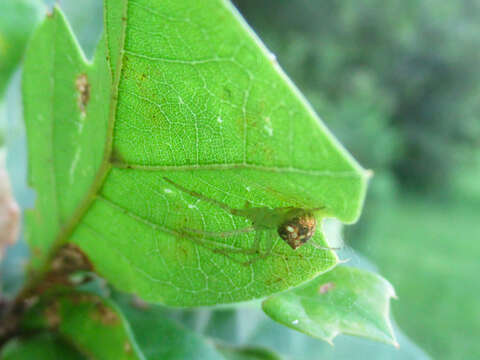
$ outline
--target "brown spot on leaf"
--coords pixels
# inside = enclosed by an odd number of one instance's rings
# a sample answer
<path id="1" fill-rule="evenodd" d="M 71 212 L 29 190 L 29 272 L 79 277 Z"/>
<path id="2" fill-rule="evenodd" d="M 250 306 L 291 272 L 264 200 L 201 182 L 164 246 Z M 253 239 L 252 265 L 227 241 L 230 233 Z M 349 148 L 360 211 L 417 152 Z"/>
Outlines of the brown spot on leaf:
<path id="1" fill-rule="evenodd" d="M 100 302 L 98 303 L 97 303 L 94 311 L 92 315 L 94 319 L 100 321 L 103 325 L 110 326 L 116 325 L 118 324 L 120 320 L 117 314 L 109 307 Z"/>
<path id="2" fill-rule="evenodd" d="M 116 164 L 125 164 L 126 162 L 124 158 L 117 148 L 113 147 L 112 152 L 110 158 L 111 163 Z"/>
<path id="3" fill-rule="evenodd" d="M 44 314 L 48 327 L 54 329 L 58 328 L 61 322 L 60 311 L 60 307 L 58 301 L 54 301 L 48 305 L 44 310 Z"/>
<path id="4" fill-rule="evenodd" d="M 51 269 L 52 272 L 57 274 L 66 275 L 70 274 L 76 271 L 93 271 L 93 266 L 90 261 L 80 248 L 72 243 L 68 243 L 60 249 L 55 258 L 52 262 Z"/>
<path id="5" fill-rule="evenodd" d="M 81 73 L 83 74 L 78 75 L 75 81 L 75 85 L 78 93 L 77 100 L 77 104 L 79 109 L 80 109 L 82 116 L 86 116 L 86 108 L 90 99 L 90 84 L 89 84 L 87 75 L 85 73 Z"/>
<path id="6" fill-rule="evenodd" d="M 78 304 L 87 303 L 95 303 L 99 301 L 97 296 L 87 293 L 74 293 L 76 294 L 71 294 L 69 297 L 71 302 L 78 305 Z"/>
<path id="7" fill-rule="evenodd" d="M 124 350 L 126 353 L 130 353 L 132 352 L 132 348 L 130 343 L 129 341 L 125 341 L 124 346 Z"/>

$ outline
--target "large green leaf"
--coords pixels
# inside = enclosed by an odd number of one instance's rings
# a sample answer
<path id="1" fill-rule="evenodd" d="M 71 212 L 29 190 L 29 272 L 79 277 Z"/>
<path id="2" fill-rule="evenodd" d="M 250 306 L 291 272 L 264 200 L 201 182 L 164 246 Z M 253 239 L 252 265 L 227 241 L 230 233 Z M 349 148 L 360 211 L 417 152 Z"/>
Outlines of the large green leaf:
<path id="1" fill-rule="evenodd" d="M 66 359 L 73 360 L 81 360 L 86 358 L 56 336 L 52 334 L 41 334 L 28 339 L 22 340 L 14 339 L 7 343 L 2 350 L 0 357 L 3 360 L 29 360 L 33 359 L 40 360 L 62 360 Z"/>
<path id="2" fill-rule="evenodd" d="M 30 330 L 41 329 L 46 329 L 54 331 L 73 345 L 82 353 L 93 359 L 140 360 L 144 358 L 133 337 L 129 325 L 119 310 L 111 301 L 87 292 L 71 292 L 54 297 L 47 297 L 41 300 L 25 317 L 23 327 Z"/>
<path id="3" fill-rule="evenodd" d="M 40 15 L 43 9 L 41 0 L 2 0 L 0 3 L 0 98 L 2 97 L 11 75 L 17 66 L 23 53 L 28 39 L 33 29 L 40 19 Z"/>
<path id="4" fill-rule="evenodd" d="M 331 268 L 338 261 L 334 253 L 306 245 L 294 251 L 276 235 L 276 228 L 270 225 L 267 236 L 274 239 L 272 252 L 265 237 L 261 244 L 262 257 L 252 255 L 255 233 L 218 237 L 228 231 L 252 226 L 252 222 L 181 190 L 190 189 L 235 208 L 267 207 L 274 213 L 279 207 L 322 208 L 318 221 L 327 216 L 350 222 L 357 220 L 365 192 L 366 174 L 342 148 L 324 127 L 275 61 L 227 1 L 124 0 L 105 2 L 105 40 L 99 45 L 93 66 L 84 60 L 59 10 L 46 19 L 28 51 L 24 82 L 25 109 L 29 140 L 30 181 L 38 193 L 36 208 L 29 216 L 30 241 L 36 255 L 34 268 L 46 268 L 47 261 L 58 247 L 68 241 L 74 241 L 86 252 L 98 272 L 119 288 L 136 293 L 144 299 L 179 306 L 205 305 L 241 301 L 265 296 L 297 285 Z M 313 241 L 325 246 L 320 228 Z M 187 228 L 204 234 L 187 235 Z"/>
<path id="5" fill-rule="evenodd" d="M 393 287 L 384 279 L 378 275 L 364 270 L 343 266 L 339 266 L 331 271 L 300 287 L 293 290 L 272 296 L 263 302 L 263 310 L 273 319 L 287 326 L 310 335 L 324 340 L 333 344 L 332 340 L 341 333 L 366 337 L 398 346 L 389 317 L 390 298 L 396 296 Z"/>

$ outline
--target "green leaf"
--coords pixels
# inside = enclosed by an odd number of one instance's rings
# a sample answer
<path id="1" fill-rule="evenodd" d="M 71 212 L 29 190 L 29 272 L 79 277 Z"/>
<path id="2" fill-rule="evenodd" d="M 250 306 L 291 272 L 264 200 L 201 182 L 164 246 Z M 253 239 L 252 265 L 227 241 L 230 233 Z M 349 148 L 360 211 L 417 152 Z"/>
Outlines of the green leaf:
<path id="1" fill-rule="evenodd" d="M 147 360 L 194 360 L 198 359 L 223 360 L 224 358 L 215 348 L 211 341 L 177 324 L 166 316 L 166 309 L 158 306 L 149 305 L 145 308 L 136 307 L 121 298 L 118 303 L 129 322 L 140 347 Z"/>
<path id="2" fill-rule="evenodd" d="M 281 360 L 281 357 L 269 350 L 261 347 L 236 347 L 221 345 L 217 345 L 217 347 L 225 357 L 228 360 Z"/>
<path id="3" fill-rule="evenodd" d="M 284 325 L 333 344 L 332 340 L 341 333 L 360 336 L 391 344 L 398 347 L 393 331 L 389 316 L 390 298 L 396 296 L 393 287 L 384 279 L 378 275 L 364 270 L 343 266 L 339 266 L 333 270 L 296 289 L 280 294 L 272 296 L 263 302 L 263 309 L 268 316 Z"/>
<path id="4" fill-rule="evenodd" d="M 56 336 L 52 334 L 43 334 L 23 340 L 14 339 L 7 343 L 3 349 L 1 354 L 0 359 L 5 360 L 29 360 L 33 359 L 38 360 L 62 360 L 66 359 L 73 360 L 80 360 L 85 359 L 82 355 L 68 345 Z"/>
<path id="5" fill-rule="evenodd" d="M 35 26 L 40 19 L 41 12 L 44 8 L 40 0 L 2 0 L 0 3 L 0 92 L 0 98 L 2 97 L 11 75 L 17 66 L 23 53 L 28 39 Z"/>
<path id="6" fill-rule="evenodd" d="M 256 303 L 251 302 L 229 306 L 214 309 L 176 310 L 174 314 L 175 319 L 193 330 L 218 342 L 236 347 L 259 347 L 272 349 L 286 359 L 305 360 L 317 359 L 326 360 L 346 359 L 351 360 L 429 360 L 428 356 L 417 346 L 393 323 L 394 332 L 398 338 L 400 349 L 382 342 L 375 342 L 365 338 L 355 336 L 341 335 L 335 338 L 335 346 L 292 329 L 270 319 Z"/>
<path id="7" fill-rule="evenodd" d="M 87 292 L 71 292 L 60 296 L 45 298 L 28 313 L 22 327 L 29 329 L 47 329 L 55 331 L 81 352 L 90 358 L 99 359 L 122 359 L 126 360 L 145 359 L 136 344 L 128 324 L 119 310 L 111 301 Z"/>
<path id="8" fill-rule="evenodd" d="M 327 216 L 353 223 L 359 215 L 366 187 L 366 174 L 342 148 L 322 124 L 264 47 L 227 1 L 124 0 L 105 2 L 105 41 L 100 44 L 93 66 L 86 63 L 58 9 L 42 26 L 28 52 L 24 82 L 25 109 L 29 140 L 30 179 L 38 194 L 36 208 L 28 217 L 30 240 L 37 258 L 34 267 L 46 269 L 48 259 L 64 242 L 73 241 L 85 251 L 99 273 L 121 290 L 136 293 L 144 299 L 177 306 L 207 305 L 242 301 L 261 297 L 296 286 L 333 267 L 337 261 L 335 253 L 306 245 L 294 251 L 276 234 L 280 207 L 319 208 L 318 221 Z M 261 257 L 253 253 L 256 232 L 226 236 L 226 232 L 251 226 L 272 215 L 277 222 L 269 223 L 260 245 Z M 251 215 L 246 218 L 192 195 L 186 188 Z M 77 82 L 82 73 L 88 76 L 89 101 L 84 101 Z M 326 246 L 320 228 L 312 241 Z M 112 90 L 109 95 L 107 73 L 112 76 Z"/>
<path id="9" fill-rule="evenodd" d="M 50 256 L 62 242 L 64 236 L 63 227 L 70 221 L 78 221 L 78 208 L 90 200 L 93 195 L 89 193 L 89 189 L 101 163 L 107 129 L 106 119 L 108 112 L 108 102 L 110 83 L 103 45 L 101 41 L 93 64 L 88 63 L 81 52 L 62 14 L 56 8 L 46 18 L 34 36 L 27 51 L 24 68 L 23 91 L 29 162 L 28 183 L 38 192 L 34 210 L 27 213 L 27 237 L 33 253 L 33 268 L 37 270 L 42 267 Z"/>

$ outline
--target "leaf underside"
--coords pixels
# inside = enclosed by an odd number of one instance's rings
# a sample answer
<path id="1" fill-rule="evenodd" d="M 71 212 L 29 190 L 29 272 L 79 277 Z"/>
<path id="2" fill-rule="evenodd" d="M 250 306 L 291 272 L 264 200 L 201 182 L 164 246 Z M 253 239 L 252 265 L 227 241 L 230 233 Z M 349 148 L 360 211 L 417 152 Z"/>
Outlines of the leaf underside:
<path id="1" fill-rule="evenodd" d="M 73 241 L 86 253 L 99 273 L 120 289 L 138 294 L 142 299 L 178 306 L 207 305 L 242 301 L 262 297 L 300 284 L 331 268 L 338 262 L 335 253 L 306 245 L 294 251 L 271 230 L 269 236 L 276 236 L 271 255 L 253 261 L 254 232 L 231 236 L 185 236 L 185 228 L 220 234 L 252 225 L 249 221 L 173 187 L 164 177 L 233 208 L 270 207 L 326 208 L 321 217 L 336 217 L 345 222 L 354 222 L 359 215 L 366 187 L 366 174 L 334 139 L 281 70 L 276 62 L 227 1 L 124 0 L 105 2 L 105 31 L 92 64 L 86 61 L 60 11 L 56 10 L 46 19 L 32 41 L 25 63 L 24 92 L 29 154 L 29 181 L 38 193 L 35 209 L 27 215 L 29 241 L 33 249 L 33 269 L 45 269 L 53 251 L 68 241 Z M 321 231 L 317 231 L 314 241 L 325 246 Z M 265 241 L 261 251 L 267 251 Z"/>

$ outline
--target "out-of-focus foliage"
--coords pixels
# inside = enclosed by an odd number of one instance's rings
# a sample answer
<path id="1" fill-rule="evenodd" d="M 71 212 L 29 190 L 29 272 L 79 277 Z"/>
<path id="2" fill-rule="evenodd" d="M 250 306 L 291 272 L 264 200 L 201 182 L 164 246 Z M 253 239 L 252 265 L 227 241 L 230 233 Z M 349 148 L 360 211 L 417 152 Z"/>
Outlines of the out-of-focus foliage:
<path id="1" fill-rule="evenodd" d="M 59 360 L 63 359 L 78 360 L 86 359 L 68 344 L 58 337 L 52 334 L 40 334 L 24 340 L 14 339 L 9 342 L 2 350 L 0 357 L 3 360 L 26 360 L 30 359 L 45 360 Z"/>
<path id="2" fill-rule="evenodd" d="M 359 1 L 311 0 L 288 1 L 268 0 L 236 0 L 237 6 L 278 57 L 281 64 L 294 79 L 332 129 L 363 164 L 376 170 L 384 168 L 393 171 L 404 184 L 429 187 L 443 184 L 462 161 L 468 160 L 480 137 L 480 86 L 480 73 L 477 68 L 480 61 L 478 24 L 480 19 L 480 3 L 469 0 L 454 1 L 378 0 Z"/>
<path id="3" fill-rule="evenodd" d="M 0 97 L 2 97 L 11 75 L 15 69 L 23 53 L 23 51 L 31 32 L 40 18 L 41 10 L 43 8 L 40 0 L 2 0 L 0 3 Z"/>
<path id="4" fill-rule="evenodd" d="M 440 202 L 434 199 L 419 199 L 408 195 L 395 204 L 384 206 L 378 203 L 375 221 L 369 225 L 363 238 L 367 240 L 361 250 L 367 253 L 382 270 L 383 274 L 395 285 L 399 300 L 392 303 L 393 311 L 403 330 L 425 349 L 432 353 L 435 359 L 480 359 L 480 346 L 478 340 L 480 329 L 480 310 L 478 303 L 480 292 L 480 284 L 478 277 L 480 250 L 478 239 L 480 228 L 478 217 L 479 202 Z"/>

